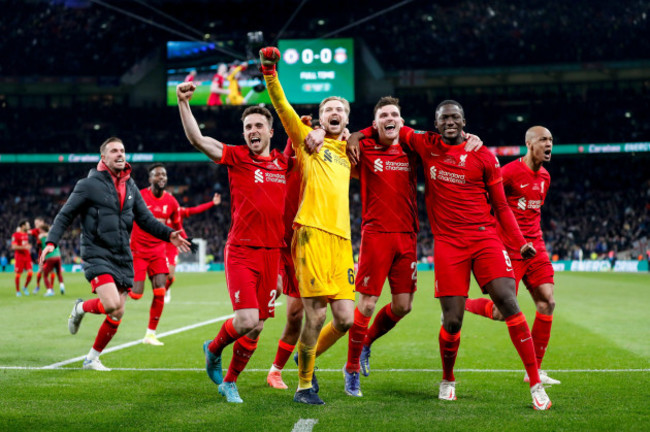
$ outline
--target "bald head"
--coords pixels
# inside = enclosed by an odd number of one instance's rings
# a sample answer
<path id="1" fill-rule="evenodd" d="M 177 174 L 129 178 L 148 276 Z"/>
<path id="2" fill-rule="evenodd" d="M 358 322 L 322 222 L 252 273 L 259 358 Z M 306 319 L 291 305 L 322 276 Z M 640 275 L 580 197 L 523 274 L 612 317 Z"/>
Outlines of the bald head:
<path id="1" fill-rule="evenodd" d="M 527 152 L 525 158 L 530 167 L 535 171 L 537 171 L 543 162 L 549 162 L 551 158 L 551 154 L 553 145 L 553 137 L 550 131 L 546 128 L 542 126 L 533 126 L 527 130 L 525 137 Z"/>
<path id="2" fill-rule="evenodd" d="M 546 128 L 542 126 L 533 126 L 526 131 L 525 138 L 526 143 L 527 143 L 533 140 L 541 135 L 544 135 L 552 137 L 550 131 Z"/>

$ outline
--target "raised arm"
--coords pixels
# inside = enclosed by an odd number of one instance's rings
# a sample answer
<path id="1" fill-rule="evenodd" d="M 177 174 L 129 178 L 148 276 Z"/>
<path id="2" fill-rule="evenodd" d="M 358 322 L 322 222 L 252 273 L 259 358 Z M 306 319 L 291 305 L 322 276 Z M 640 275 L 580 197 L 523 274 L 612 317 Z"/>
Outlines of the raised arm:
<path id="1" fill-rule="evenodd" d="M 178 85 L 176 91 L 180 115 L 184 130 L 187 137 L 191 144 L 198 150 L 205 154 L 214 161 L 220 161 L 223 153 L 224 144 L 213 138 L 202 135 L 199 127 L 191 111 L 189 102 L 197 86 L 192 82 L 185 82 Z"/>
<path id="2" fill-rule="evenodd" d="M 293 108 L 289 103 L 283 90 L 277 75 L 276 65 L 280 58 L 280 53 L 276 47 L 267 47 L 261 49 L 259 53 L 261 64 L 261 70 L 265 79 L 270 98 L 287 134 L 291 140 L 294 149 L 298 150 L 304 148 L 304 140 L 306 136 L 312 129 L 301 122 L 300 118 Z M 297 156 L 300 153 L 296 152 Z"/>

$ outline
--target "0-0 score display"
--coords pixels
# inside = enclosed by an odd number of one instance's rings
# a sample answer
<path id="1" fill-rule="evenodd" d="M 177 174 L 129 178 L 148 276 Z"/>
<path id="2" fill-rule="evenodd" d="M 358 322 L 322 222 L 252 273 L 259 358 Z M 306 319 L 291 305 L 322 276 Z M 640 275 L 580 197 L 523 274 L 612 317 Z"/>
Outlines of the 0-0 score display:
<path id="1" fill-rule="evenodd" d="M 278 45 L 282 55 L 279 68 L 285 93 L 291 103 L 318 103 L 323 99 L 329 96 L 342 96 L 352 103 L 354 99 L 354 46 L 353 39 L 344 38 L 338 39 L 303 40 L 280 40 Z"/>

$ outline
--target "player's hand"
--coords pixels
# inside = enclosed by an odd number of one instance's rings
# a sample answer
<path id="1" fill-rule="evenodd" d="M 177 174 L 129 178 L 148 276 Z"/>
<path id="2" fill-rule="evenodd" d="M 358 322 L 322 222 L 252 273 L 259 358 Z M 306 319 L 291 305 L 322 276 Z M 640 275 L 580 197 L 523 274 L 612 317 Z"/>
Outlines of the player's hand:
<path id="1" fill-rule="evenodd" d="M 533 246 L 532 242 L 527 243 L 521 247 L 520 252 L 522 258 L 527 259 L 534 257 L 536 255 L 536 251 L 534 247 Z"/>
<path id="2" fill-rule="evenodd" d="M 352 165 L 357 165 L 360 160 L 360 149 L 359 142 L 363 137 L 363 135 L 357 132 L 350 134 L 347 140 L 347 145 L 346 152 L 350 161 Z"/>
<path id="3" fill-rule="evenodd" d="M 47 244 L 43 250 L 39 258 L 39 266 L 43 266 L 45 258 L 46 255 L 52 252 L 55 248 L 55 246 L 51 244 Z"/>
<path id="4" fill-rule="evenodd" d="M 305 138 L 305 146 L 309 154 L 319 153 L 324 143 L 325 133 L 326 135 L 325 129 L 319 128 L 311 131 Z"/>
<path id="5" fill-rule="evenodd" d="M 213 196 L 213 197 L 212 201 L 215 206 L 219 205 L 221 202 L 221 195 L 217 193 L 216 192 Z"/>
<path id="6" fill-rule="evenodd" d="M 280 51 L 275 47 L 266 47 L 259 50 L 260 61 L 263 68 L 271 68 L 279 62 L 280 58 Z"/>
<path id="7" fill-rule="evenodd" d="M 483 146 L 483 142 L 482 141 L 478 136 L 471 134 L 465 134 L 464 138 L 468 141 L 467 142 L 464 149 L 468 152 L 475 151 L 479 149 Z"/>
<path id="8" fill-rule="evenodd" d="M 192 82 L 185 82 L 177 85 L 176 92 L 178 102 L 188 102 L 192 98 L 193 94 L 196 89 L 196 85 Z"/>
<path id="9" fill-rule="evenodd" d="M 181 236 L 182 230 L 178 230 L 171 233 L 170 238 L 170 242 L 175 246 L 182 252 L 189 252 L 191 249 L 191 243 Z"/>
<path id="10" fill-rule="evenodd" d="M 304 115 L 300 117 L 300 119 L 302 123 L 309 127 L 312 127 L 312 116 L 310 115 Z"/>

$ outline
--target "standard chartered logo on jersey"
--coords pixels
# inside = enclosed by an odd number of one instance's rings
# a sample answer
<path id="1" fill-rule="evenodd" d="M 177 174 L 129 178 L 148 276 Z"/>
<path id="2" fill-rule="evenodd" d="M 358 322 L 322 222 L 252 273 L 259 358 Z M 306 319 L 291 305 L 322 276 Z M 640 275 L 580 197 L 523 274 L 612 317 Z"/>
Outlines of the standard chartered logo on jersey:
<path id="1" fill-rule="evenodd" d="M 525 210 L 526 208 L 526 198 L 524 197 L 520 197 L 518 201 L 518 208 L 522 210 Z"/>
<path id="2" fill-rule="evenodd" d="M 430 175 L 433 180 L 437 180 L 437 170 L 435 166 L 432 166 L 430 169 Z"/>
<path id="3" fill-rule="evenodd" d="M 257 169 L 254 173 L 255 179 L 255 183 L 263 183 L 264 181 L 264 174 L 261 169 Z"/>
<path id="4" fill-rule="evenodd" d="M 374 172 L 383 172 L 383 164 L 382 160 L 378 158 L 374 162 Z"/>

